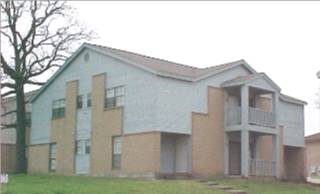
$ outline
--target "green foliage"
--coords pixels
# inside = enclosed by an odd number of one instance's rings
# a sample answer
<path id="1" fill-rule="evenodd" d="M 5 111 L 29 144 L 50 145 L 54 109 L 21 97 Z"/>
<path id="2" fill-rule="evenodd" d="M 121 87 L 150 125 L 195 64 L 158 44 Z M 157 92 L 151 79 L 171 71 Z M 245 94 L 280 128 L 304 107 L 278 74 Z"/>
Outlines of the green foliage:
<path id="1" fill-rule="evenodd" d="M 282 182 L 280 181 L 270 180 L 266 180 L 248 179 L 250 180 L 242 179 L 226 179 L 222 180 L 216 181 L 222 184 L 223 184 L 235 187 L 233 188 L 244 190 L 254 194 L 319 194 L 320 192 L 320 187 L 318 187 L 303 183 Z"/>
<path id="2" fill-rule="evenodd" d="M 196 194 L 226 194 L 222 191 L 212 190 L 202 184 L 195 181 L 181 180 L 145 180 L 137 179 L 117 178 L 74 176 L 66 177 L 68 176 L 56 176 L 50 175 L 46 176 L 40 175 L 13 175 L 9 176 L 9 182 L 2 190 L 3 193 L 8 192 L 7 194 Z"/>
<path id="3" fill-rule="evenodd" d="M 2 187 L 1 190 L 3 194 L 225 194 L 224 191 L 210 189 L 203 184 L 192 180 L 143 180 L 139 179 L 117 178 L 74 176 L 66 177 L 68 176 L 42 175 L 27 175 L 20 174 L 9 176 L 9 183 Z M 250 194 L 320 194 L 320 188 L 302 183 L 296 183 L 282 182 L 271 180 L 267 180 L 224 179 L 214 181 L 226 185 L 231 186 L 237 189 L 245 190 Z"/>

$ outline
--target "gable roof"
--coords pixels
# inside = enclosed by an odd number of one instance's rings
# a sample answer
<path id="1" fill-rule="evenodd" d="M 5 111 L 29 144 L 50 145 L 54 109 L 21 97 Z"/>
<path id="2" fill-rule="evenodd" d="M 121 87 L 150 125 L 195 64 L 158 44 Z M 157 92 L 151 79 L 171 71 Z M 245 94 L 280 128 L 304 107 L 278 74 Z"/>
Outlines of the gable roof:
<path id="1" fill-rule="evenodd" d="M 233 79 L 227 81 L 221 84 L 222 87 L 229 87 L 233 86 L 242 85 L 248 83 L 257 79 L 261 79 L 262 78 L 266 79 L 267 82 L 271 84 L 270 85 L 278 91 L 280 91 L 281 90 L 279 86 L 273 81 L 264 73 L 254 73 L 256 74 L 252 74 L 244 76 L 240 76 Z"/>
<path id="2" fill-rule="evenodd" d="M 307 105 L 307 102 L 304 101 L 290 96 L 284 94 L 280 94 L 280 99 L 282 99 L 284 101 L 294 103 L 296 104 Z"/>
<path id="3" fill-rule="evenodd" d="M 84 43 L 72 54 L 52 77 L 48 80 L 46 84 L 41 87 L 39 91 L 30 101 L 34 101 L 69 65 L 85 48 L 90 49 L 102 54 L 122 61 L 126 63 L 145 70 L 159 76 L 172 78 L 191 82 L 195 82 L 201 80 L 237 66 L 241 65 L 245 67 L 248 71 L 252 73 L 257 73 L 245 60 L 240 60 L 232 62 L 205 68 L 199 68 L 185 65 L 165 60 L 136 53 L 113 48 L 94 44 Z"/>
<path id="4" fill-rule="evenodd" d="M 128 63 L 150 71 L 158 75 L 166 77 L 170 77 L 178 79 L 183 79 L 183 77 L 185 81 L 197 81 L 201 78 L 212 73 L 216 73 L 227 68 L 231 68 L 238 65 L 244 65 L 252 74 L 257 72 L 251 67 L 243 60 L 240 60 L 228 63 L 213 66 L 205 68 L 199 68 L 178 63 L 166 60 L 148 56 L 132 52 L 99 45 L 93 44 L 85 43 L 88 47 L 92 49 L 107 55 L 123 60 Z"/>
<path id="5" fill-rule="evenodd" d="M 305 137 L 306 142 L 309 143 L 313 142 L 318 141 L 320 142 L 320 132 L 312 135 L 308 135 L 310 136 Z"/>

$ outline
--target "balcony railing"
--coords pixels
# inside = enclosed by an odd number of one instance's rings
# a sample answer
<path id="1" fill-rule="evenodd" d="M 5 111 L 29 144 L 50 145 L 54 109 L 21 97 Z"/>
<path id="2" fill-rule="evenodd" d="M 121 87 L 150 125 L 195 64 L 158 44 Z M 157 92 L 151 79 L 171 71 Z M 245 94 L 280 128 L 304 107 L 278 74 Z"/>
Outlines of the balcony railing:
<path id="1" fill-rule="evenodd" d="M 257 125 L 261 126 L 270 127 L 275 127 L 275 114 L 272 112 L 265 111 L 263 110 L 258 108 L 254 108 L 250 107 L 249 110 L 249 124 Z"/>
<path id="2" fill-rule="evenodd" d="M 275 114 L 272 112 L 265 111 L 261 109 L 257 108 L 254 108 L 250 107 L 249 110 L 249 119 L 248 123 L 254 125 L 262 126 L 267 127 L 275 127 Z M 226 111 L 227 111 L 226 116 L 227 120 L 226 121 L 227 126 L 241 125 L 241 107 L 235 106 L 229 106 Z"/>
<path id="3" fill-rule="evenodd" d="M 251 159 L 249 160 L 250 168 L 250 175 L 253 176 L 276 176 L 276 162 L 271 160 L 252 159 Z"/>

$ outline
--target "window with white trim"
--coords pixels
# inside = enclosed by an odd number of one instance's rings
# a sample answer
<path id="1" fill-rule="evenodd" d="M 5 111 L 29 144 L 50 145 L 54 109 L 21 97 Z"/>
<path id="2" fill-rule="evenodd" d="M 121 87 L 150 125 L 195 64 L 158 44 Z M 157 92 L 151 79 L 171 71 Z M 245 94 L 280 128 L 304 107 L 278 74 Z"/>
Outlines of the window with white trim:
<path id="1" fill-rule="evenodd" d="M 52 119 L 54 119 L 61 118 L 65 116 L 65 99 L 57 99 L 59 100 L 55 100 L 53 101 L 52 110 Z"/>
<path id="2" fill-rule="evenodd" d="M 110 108 L 123 106 L 124 104 L 124 86 L 119 86 L 117 87 L 109 88 L 106 90 L 105 107 L 106 108 Z"/>
<path id="3" fill-rule="evenodd" d="M 91 143 L 89 139 L 87 140 L 77 140 L 76 143 L 76 154 L 82 155 L 83 154 L 90 154 L 90 151 Z"/>
<path id="4" fill-rule="evenodd" d="M 52 143 L 51 145 L 50 143 L 50 149 L 49 164 L 49 170 L 51 171 L 55 171 L 56 169 L 56 143 Z"/>
<path id="5" fill-rule="evenodd" d="M 120 169 L 121 167 L 121 137 L 117 136 L 115 136 L 115 138 L 114 136 L 112 140 L 113 142 L 113 147 L 112 154 L 113 152 L 112 159 L 112 167 L 115 169 Z"/>

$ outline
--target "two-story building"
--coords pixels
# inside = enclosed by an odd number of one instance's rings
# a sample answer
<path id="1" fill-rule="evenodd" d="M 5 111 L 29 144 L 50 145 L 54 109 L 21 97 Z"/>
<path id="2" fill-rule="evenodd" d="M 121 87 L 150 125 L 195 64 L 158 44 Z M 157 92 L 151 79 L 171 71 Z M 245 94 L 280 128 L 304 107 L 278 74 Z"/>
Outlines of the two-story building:
<path id="1" fill-rule="evenodd" d="M 14 173 L 16 170 L 16 144 L 17 140 L 15 123 L 16 124 L 16 96 L 11 96 L 1 99 L 1 128 L 0 133 L 1 155 L 1 172 L 10 173 Z M 29 92 L 25 93 L 25 97 L 26 103 L 25 107 L 26 115 L 26 145 L 30 144 L 29 143 L 30 135 L 29 137 L 30 132 L 31 122 L 31 106 L 30 99 L 36 94 L 37 90 L 34 90 Z"/>
<path id="2" fill-rule="evenodd" d="M 54 75 L 32 100 L 32 127 L 30 140 L 28 169 L 30 173 L 85 174 L 96 176 L 116 175 L 121 176 L 138 176 L 157 177 L 163 175 L 185 174 L 196 176 L 211 176 L 216 177 L 228 175 L 257 176 L 272 176 L 280 178 L 301 178 L 305 177 L 304 136 L 304 108 L 305 102 L 282 94 L 280 87 L 265 74 L 257 72 L 243 60 L 206 68 L 197 68 L 117 49 L 91 44 L 83 44 Z"/>

